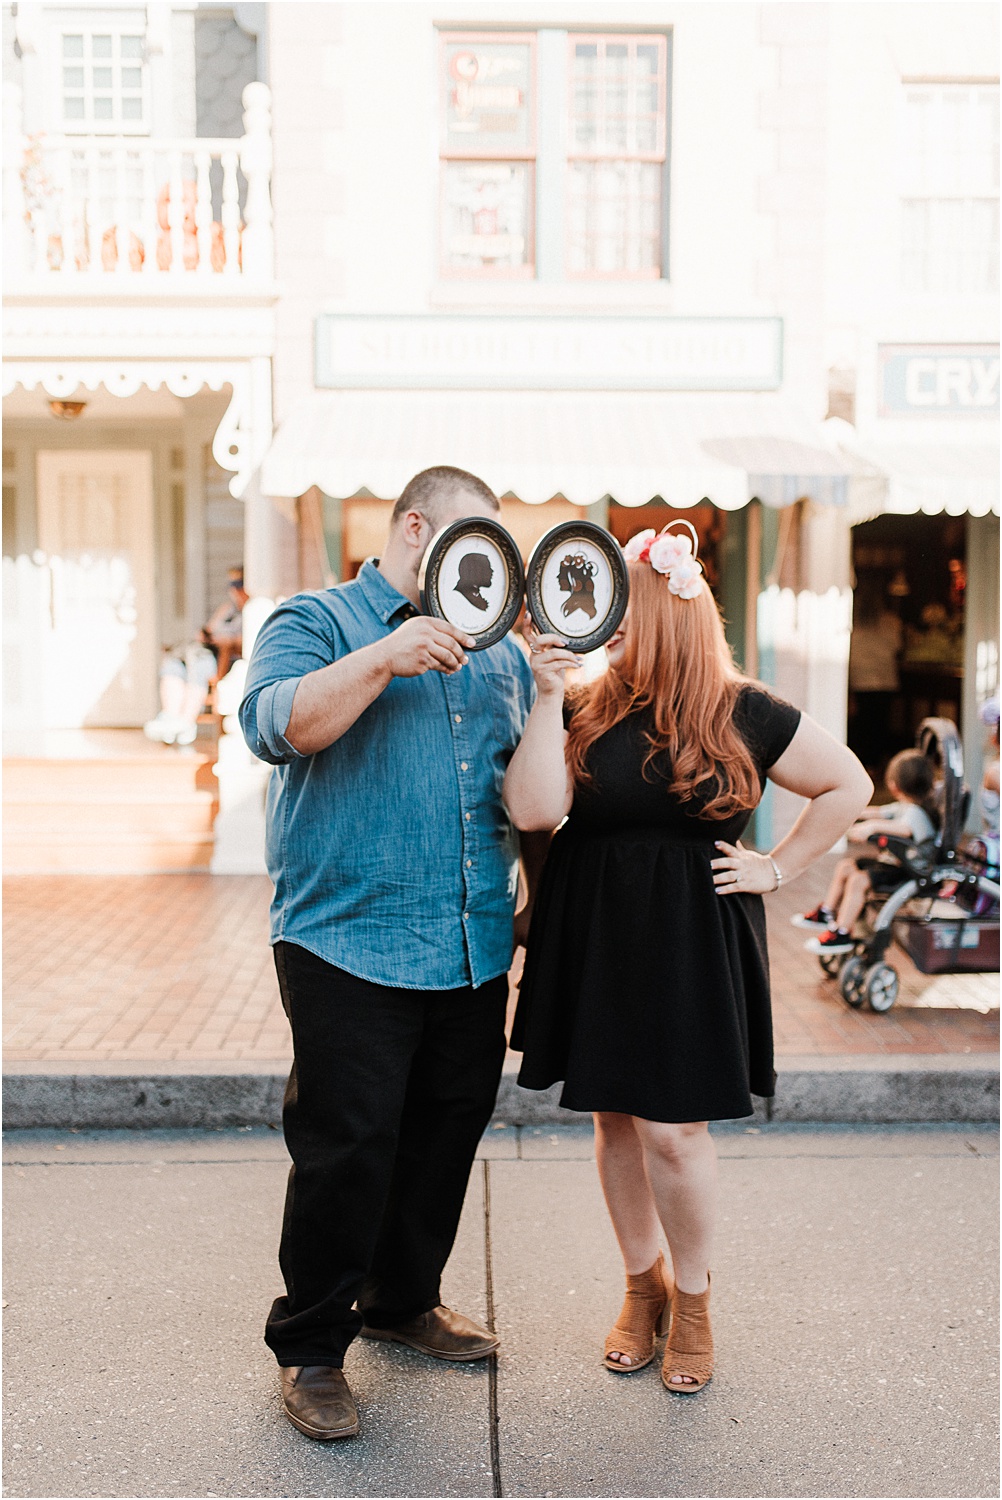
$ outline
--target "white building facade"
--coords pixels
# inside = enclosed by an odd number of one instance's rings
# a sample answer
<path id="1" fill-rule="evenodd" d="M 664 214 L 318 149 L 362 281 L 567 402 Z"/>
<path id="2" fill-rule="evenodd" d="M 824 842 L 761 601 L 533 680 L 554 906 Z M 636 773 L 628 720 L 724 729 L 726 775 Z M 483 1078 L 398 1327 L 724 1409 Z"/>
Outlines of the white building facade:
<path id="1" fill-rule="evenodd" d="M 998 194 L 997 15 L 984 4 L 472 3 L 443 17 L 430 3 L 282 3 L 267 5 L 19 6 L 3 43 L 9 81 L 23 90 L 4 174 L 8 248 L 5 479 L 17 492 L 5 531 L 5 569 L 17 582 L 7 635 L 19 663 L 7 720 L 31 739 L 46 724 L 141 724 L 155 688 L 155 652 L 204 619 L 241 531 L 253 624 L 279 595 L 344 579 L 381 546 L 390 507 L 409 475 L 434 462 L 473 468 L 503 496 L 503 518 L 525 552 L 554 521 L 584 513 L 625 538 L 680 513 L 694 522 L 738 659 L 841 736 L 859 709 L 848 688 L 853 581 L 861 568 L 904 603 L 902 628 L 920 663 L 894 712 L 905 744 L 916 716 L 955 704 L 973 747 L 977 706 L 997 685 Z M 76 493 L 131 495 L 130 582 L 103 625 L 47 607 L 68 568 L 65 500 Z M 261 786 L 224 735 L 223 780 L 234 786 L 215 868 L 256 868 Z M 924 662 L 922 610 L 944 603 L 951 660 Z M 778 797 L 759 819 L 764 838 L 790 818 L 793 802 Z M 96 515 L 85 514 L 83 539 L 93 596 Z M 961 564 L 947 583 L 914 552 Z M 83 402 L 78 419 L 56 417 L 52 403 Z"/>

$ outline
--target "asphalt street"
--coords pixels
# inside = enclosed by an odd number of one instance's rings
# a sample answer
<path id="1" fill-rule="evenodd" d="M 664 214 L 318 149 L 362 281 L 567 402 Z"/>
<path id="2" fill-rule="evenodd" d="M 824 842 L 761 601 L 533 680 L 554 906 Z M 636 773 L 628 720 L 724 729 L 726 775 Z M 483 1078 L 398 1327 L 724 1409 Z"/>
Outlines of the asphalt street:
<path id="1" fill-rule="evenodd" d="M 22 1497 L 273 1496 L 993 1496 L 998 1494 L 997 1282 L 998 1135 L 978 1127 L 761 1127 L 720 1131 L 722 1218 L 713 1275 L 717 1373 L 707 1391 L 687 1400 L 663 1392 L 656 1364 L 627 1378 L 603 1369 L 600 1345 L 621 1301 L 621 1269 L 595 1175 L 590 1132 L 578 1126 L 491 1130 L 485 1139 L 443 1293 L 448 1304 L 495 1321 L 504 1343 L 496 1365 L 448 1366 L 395 1346 L 355 1343 L 345 1366 L 361 1408 L 362 1436 L 329 1446 L 309 1442 L 281 1416 L 276 1373 L 261 1339 L 263 1316 L 279 1285 L 275 1256 L 287 1160 L 279 1134 L 266 1130 L 203 1132 L 10 1132 L 5 1143 L 5 1494 Z"/>

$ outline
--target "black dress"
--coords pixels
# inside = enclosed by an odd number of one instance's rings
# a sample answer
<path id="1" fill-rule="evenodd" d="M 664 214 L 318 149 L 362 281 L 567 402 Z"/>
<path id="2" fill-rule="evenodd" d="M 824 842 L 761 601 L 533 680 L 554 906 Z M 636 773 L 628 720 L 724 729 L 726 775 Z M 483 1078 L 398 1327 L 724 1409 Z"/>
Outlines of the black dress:
<path id="1" fill-rule="evenodd" d="M 749 821 L 749 813 L 713 822 L 668 792 L 661 759 L 643 775 L 649 714 L 639 711 L 618 724 L 591 745 L 586 761 L 593 780 L 576 790 L 572 810 L 551 844 L 533 914 L 511 1047 L 524 1053 L 518 1083 L 539 1090 L 563 1079 L 562 1105 L 574 1110 L 621 1112 L 664 1123 L 737 1118 L 752 1114 L 751 1094 L 772 1096 L 775 1082 L 764 906 L 759 895 L 718 896 L 712 881 L 716 839 L 734 844 Z M 800 720 L 800 711 L 756 687 L 746 687 L 738 697 L 733 721 L 756 759 L 760 779 L 790 744 Z"/>

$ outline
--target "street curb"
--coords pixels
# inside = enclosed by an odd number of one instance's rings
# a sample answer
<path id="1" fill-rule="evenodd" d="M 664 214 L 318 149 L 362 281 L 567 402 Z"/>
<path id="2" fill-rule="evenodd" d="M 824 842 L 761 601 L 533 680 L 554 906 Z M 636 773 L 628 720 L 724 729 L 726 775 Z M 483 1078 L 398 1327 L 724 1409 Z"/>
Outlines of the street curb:
<path id="1" fill-rule="evenodd" d="M 3 1079 L 3 1124 L 5 1128 L 212 1128 L 279 1123 L 288 1064 L 280 1061 L 172 1063 L 104 1062 L 99 1068 L 47 1061 L 7 1063 Z M 774 1101 L 756 1101 L 756 1117 L 777 1122 L 834 1123 L 993 1123 L 999 1121 L 999 1064 L 993 1054 L 904 1054 L 879 1056 L 779 1057 L 779 1080 Z M 529 1091 L 518 1086 L 510 1056 L 499 1089 L 494 1121 L 514 1126 L 580 1122 L 582 1114 L 559 1107 L 560 1084 L 545 1091 Z"/>

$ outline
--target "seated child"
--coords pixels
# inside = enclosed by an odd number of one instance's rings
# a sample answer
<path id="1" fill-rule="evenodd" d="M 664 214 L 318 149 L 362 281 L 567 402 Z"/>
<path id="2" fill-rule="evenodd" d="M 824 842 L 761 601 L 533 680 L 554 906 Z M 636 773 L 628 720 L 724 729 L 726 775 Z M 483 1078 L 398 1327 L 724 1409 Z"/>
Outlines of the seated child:
<path id="1" fill-rule="evenodd" d="M 900 867 L 871 857 L 848 857 L 839 861 L 823 903 L 809 913 L 792 917 L 793 925 L 817 931 L 819 935 L 806 942 L 807 949 L 820 955 L 850 953 L 854 946 L 852 930 L 872 893 L 888 895 L 908 878 Z M 925 755 L 913 749 L 896 754 L 888 766 L 884 780 L 895 801 L 887 806 L 869 808 L 847 833 L 848 841 L 861 844 L 876 834 L 888 834 L 918 845 L 936 837 L 935 809 L 932 802 L 933 767 Z"/>

